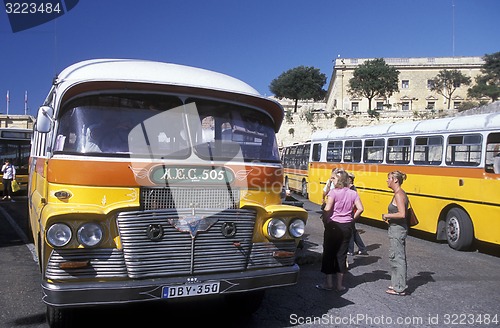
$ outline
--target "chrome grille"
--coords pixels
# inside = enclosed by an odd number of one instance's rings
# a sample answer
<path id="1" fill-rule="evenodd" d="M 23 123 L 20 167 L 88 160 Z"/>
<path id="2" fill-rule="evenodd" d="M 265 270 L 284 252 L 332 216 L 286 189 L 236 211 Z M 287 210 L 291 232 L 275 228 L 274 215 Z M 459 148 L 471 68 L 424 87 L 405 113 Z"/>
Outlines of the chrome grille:
<path id="1" fill-rule="evenodd" d="M 144 210 L 168 209 L 181 208 L 191 208 L 228 209 L 235 209 L 239 208 L 240 196 L 240 191 L 236 189 L 220 188 L 141 188 L 141 204 Z"/>
<path id="2" fill-rule="evenodd" d="M 161 276 L 193 274 L 243 270 L 247 268 L 250 256 L 255 217 L 255 212 L 251 210 L 239 209 L 227 209 L 222 211 L 203 209 L 196 209 L 195 214 L 192 209 L 170 209 L 150 211 L 123 212 L 118 215 L 117 221 L 125 258 L 128 273 L 131 278 L 148 278 Z M 184 226 L 173 226 L 174 222 L 180 218 L 183 223 L 194 217 L 198 220 L 202 217 L 206 222 L 213 221 L 213 225 L 203 231 L 195 233 Z M 163 231 L 163 235 L 160 240 L 154 241 L 148 237 L 147 230 L 150 225 L 160 225 Z M 225 237 L 222 232 L 223 223 L 233 223 L 236 227 L 235 236 Z"/>
<path id="3" fill-rule="evenodd" d="M 56 280 L 78 278 L 108 278 L 127 277 L 127 273 L 123 253 L 117 249 L 58 249 L 52 251 L 46 270 L 46 279 Z M 64 270 L 58 266 L 62 263 L 71 261 L 89 261 L 89 266 L 82 268 L 68 269 Z"/>

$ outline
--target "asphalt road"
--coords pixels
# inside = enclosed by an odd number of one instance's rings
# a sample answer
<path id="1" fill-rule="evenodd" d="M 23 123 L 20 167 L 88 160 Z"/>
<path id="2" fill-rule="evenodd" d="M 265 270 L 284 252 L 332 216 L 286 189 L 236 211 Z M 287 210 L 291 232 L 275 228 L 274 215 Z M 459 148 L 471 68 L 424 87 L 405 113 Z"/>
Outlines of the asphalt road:
<path id="1" fill-rule="evenodd" d="M 444 243 L 438 243 L 424 235 L 410 235 L 407 240 L 409 295 L 404 297 L 387 295 L 385 291 L 390 282 L 389 267 L 387 259 L 387 232 L 384 226 L 366 220 L 358 224 L 363 239 L 368 248 L 369 255 L 349 257 L 350 269 L 345 277 L 346 293 L 341 293 L 316 290 L 314 285 L 323 281 L 324 275 L 320 272 L 323 230 L 318 206 L 296 196 L 304 205 L 309 214 L 303 249 L 299 250 L 297 260 L 301 267 L 299 282 L 294 286 L 268 290 L 260 309 L 250 317 L 238 317 L 215 300 L 192 303 L 181 303 L 168 306 L 162 303 L 120 306 L 81 310 L 78 314 L 78 327 L 99 327 L 110 326 L 103 321 L 111 321 L 113 326 L 129 326 L 135 322 L 142 322 L 141 327 L 170 327 L 173 322 L 184 321 L 191 327 L 214 324 L 220 327 L 441 327 L 500 327 L 500 248 L 487 245 L 478 245 L 478 249 L 470 252 L 457 252 Z M 0 202 L 0 327 L 47 327 L 45 320 L 45 306 L 41 300 L 40 275 L 32 253 L 27 231 L 26 198 L 18 197 L 16 203 Z"/>

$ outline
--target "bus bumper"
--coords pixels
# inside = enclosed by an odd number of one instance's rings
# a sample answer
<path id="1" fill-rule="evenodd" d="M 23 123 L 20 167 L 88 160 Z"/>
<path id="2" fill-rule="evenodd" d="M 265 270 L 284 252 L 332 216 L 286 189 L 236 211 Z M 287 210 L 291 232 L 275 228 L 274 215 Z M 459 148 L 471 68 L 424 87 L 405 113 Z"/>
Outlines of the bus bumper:
<path id="1" fill-rule="evenodd" d="M 162 300 L 169 300 L 162 297 L 162 289 L 166 286 L 176 286 L 188 283 L 199 282 L 220 281 L 220 287 L 218 295 L 246 292 L 282 286 L 295 285 L 298 279 L 299 267 L 296 265 L 290 266 L 251 271 L 238 272 L 232 273 L 169 278 L 132 280 L 103 282 L 104 281 L 95 282 L 53 283 L 45 281 L 42 283 L 43 295 L 42 299 L 47 305 L 57 307 L 76 307 L 109 304 L 115 304 Z M 201 296 L 192 296 L 187 298 L 195 299 Z"/>

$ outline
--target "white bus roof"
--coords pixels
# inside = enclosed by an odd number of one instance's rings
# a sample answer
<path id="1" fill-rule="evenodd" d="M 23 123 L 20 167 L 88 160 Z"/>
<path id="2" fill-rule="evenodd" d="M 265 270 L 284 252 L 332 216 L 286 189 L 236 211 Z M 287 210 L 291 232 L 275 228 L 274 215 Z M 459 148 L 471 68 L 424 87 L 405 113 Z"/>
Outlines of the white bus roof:
<path id="1" fill-rule="evenodd" d="M 76 63 L 66 68 L 57 77 L 59 85 L 77 81 L 114 81 L 137 82 L 152 83 L 187 86 L 212 89 L 261 96 L 256 90 L 246 83 L 242 81 L 224 74 L 204 69 L 177 64 L 135 59 L 94 59 Z"/>
<path id="2" fill-rule="evenodd" d="M 500 129 L 500 113 L 493 113 L 464 116 L 451 117 L 418 121 L 413 121 L 362 127 L 356 127 L 341 129 L 320 130 L 313 133 L 311 138 L 312 142 L 317 141 L 336 139 L 361 138 L 382 135 L 411 135 L 417 133 L 436 133 L 460 131 L 478 131 L 490 129 Z"/>
<path id="3" fill-rule="evenodd" d="M 61 95 L 74 86 L 94 82 L 126 82 L 164 85 L 168 86 L 194 88 L 224 92 L 230 94 L 238 94 L 243 95 L 237 100 L 261 107 L 269 112 L 276 124 L 275 130 L 278 131 L 283 119 L 283 108 L 278 102 L 260 95 L 258 91 L 246 83 L 228 75 L 200 68 L 170 63 L 136 59 L 93 59 L 76 63 L 66 68 L 59 73 L 54 83 L 57 93 Z"/>

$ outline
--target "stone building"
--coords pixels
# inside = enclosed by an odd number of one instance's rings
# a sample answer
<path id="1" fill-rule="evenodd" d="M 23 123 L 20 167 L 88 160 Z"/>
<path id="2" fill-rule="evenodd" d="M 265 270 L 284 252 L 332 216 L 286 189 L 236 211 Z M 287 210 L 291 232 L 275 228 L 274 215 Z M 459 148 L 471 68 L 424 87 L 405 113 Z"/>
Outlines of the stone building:
<path id="1" fill-rule="evenodd" d="M 482 57 L 430 57 L 426 58 L 384 58 L 385 62 L 399 71 L 399 92 L 394 93 L 389 99 L 375 97 L 372 101 L 372 109 L 383 111 L 390 110 L 394 111 L 437 110 L 457 109 L 461 103 L 467 100 L 467 91 L 470 86 L 466 85 L 459 86 L 453 94 L 451 104 L 447 104 L 447 99 L 443 96 L 430 90 L 432 81 L 441 70 L 458 70 L 466 76 L 471 77 L 472 83 L 475 83 L 475 77 L 481 74 L 481 69 L 484 64 Z M 336 58 L 334 69 L 330 82 L 327 94 L 327 111 L 339 110 L 343 112 L 366 112 L 368 108 L 368 99 L 353 97 L 348 93 L 349 81 L 353 76 L 354 70 L 361 64 L 375 58 Z"/>
<path id="2" fill-rule="evenodd" d="M 482 57 L 431 57 L 427 58 L 383 58 L 387 64 L 393 66 L 400 72 L 398 85 L 399 91 L 388 99 L 375 97 L 372 101 L 372 109 L 376 109 L 379 116 L 368 115 L 368 100 L 364 98 L 354 98 L 348 92 L 349 86 L 348 81 L 352 78 L 354 70 L 361 64 L 375 58 L 336 58 L 326 97 L 325 102 L 300 101 L 297 113 L 293 113 L 294 101 L 289 99 L 278 100 L 287 112 L 287 116 L 277 136 L 279 147 L 308 140 L 313 131 L 333 128 L 336 117 L 346 118 L 349 127 L 373 125 L 423 119 L 443 116 L 456 115 L 457 109 L 462 102 L 472 100 L 467 98 L 467 91 L 475 82 L 475 77 L 481 73 L 481 69 L 484 64 Z M 452 102 L 448 108 L 447 100 L 444 96 L 430 90 L 430 83 L 442 69 L 461 71 L 465 75 L 471 77 L 472 85 L 462 85 L 455 90 L 452 96 Z"/>

